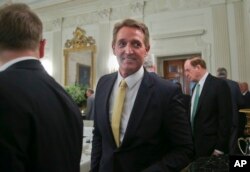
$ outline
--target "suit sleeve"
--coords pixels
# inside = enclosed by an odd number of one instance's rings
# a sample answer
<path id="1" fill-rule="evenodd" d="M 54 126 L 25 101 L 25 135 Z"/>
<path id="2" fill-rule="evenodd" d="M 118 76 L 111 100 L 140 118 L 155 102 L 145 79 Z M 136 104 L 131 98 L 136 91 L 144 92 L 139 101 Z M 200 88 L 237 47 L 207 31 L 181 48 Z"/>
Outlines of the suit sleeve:
<path id="1" fill-rule="evenodd" d="M 232 124 L 233 111 L 232 108 L 233 107 L 232 103 L 232 99 L 230 89 L 228 85 L 225 81 L 221 81 L 221 83 L 219 86 L 217 91 L 219 92 L 217 93 L 218 99 L 217 97 L 218 105 L 218 111 L 219 125 L 217 139 L 217 144 L 215 148 L 215 149 L 219 150 L 223 152 L 228 152 L 229 143 L 230 131 Z"/>
<path id="2" fill-rule="evenodd" d="M 86 117 L 87 121 L 90 117 L 90 116 L 91 110 L 90 112 L 91 108 L 90 110 L 91 105 L 91 101 L 89 96 L 87 99 L 87 104 L 85 112 Z"/>
<path id="3" fill-rule="evenodd" d="M 163 171 L 161 172 L 170 171 L 179 171 L 184 168 L 192 161 L 193 155 L 193 142 L 192 138 L 191 127 L 187 111 L 185 108 L 183 96 L 180 91 L 176 89 L 170 98 L 165 100 L 164 101 L 163 107 L 165 107 L 164 112 L 164 120 L 165 140 L 167 147 L 166 153 L 162 160 L 154 164 L 148 168 L 144 170 L 144 172 L 157 171 Z M 164 96 L 167 97 L 167 95 Z"/>
<path id="4" fill-rule="evenodd" d="M 89 171 L 94 172 L 98 172 L 99 170 L 99 165 L 101 156 L 102 148 L 102 141 L 101 136 L 98 130 L 96 125 L 94 123 L 93 139 L 92 143 L 91 160 L 91 170 Z"/>
<path id="5" fill-rule="evenodd" d="M 102 154 L 102 139 L 101 135 L 99 131 L 99 129 L 96 122 L 94 122 L 93 138 L 92 143 L 91 160 L 91 167 L 90 172 L 98 172 L 99 170 L 99 165 Z M 96 95 L 98 95 L 101 79 L 100 79 L 97 86 L 96 91 Z M 96 112 L 94 109 L 94 121 L 97 121 L 96 116 L 97 118 Z M 94 102 L 94 106 L 96 106 L 95 104 L 97 99 L 95 97 Z"/>

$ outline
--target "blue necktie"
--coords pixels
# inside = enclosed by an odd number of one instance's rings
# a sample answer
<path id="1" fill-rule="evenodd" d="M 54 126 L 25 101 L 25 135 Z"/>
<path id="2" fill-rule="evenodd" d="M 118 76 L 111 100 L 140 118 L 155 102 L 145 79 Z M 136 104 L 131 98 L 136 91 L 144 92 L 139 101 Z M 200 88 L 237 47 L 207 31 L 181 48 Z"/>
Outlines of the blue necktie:
<path id="1" fill-rule="evenodd" d="M 193 124 L 195 115 L 196 113 L 197 107 L 199 100 L 200 85 L 201 84 L 197 84 L 196 87 L 195 95 L 194 99 L 193 108 L 191 116 L 191 121 L 192 127 L 193 129 Z"/>

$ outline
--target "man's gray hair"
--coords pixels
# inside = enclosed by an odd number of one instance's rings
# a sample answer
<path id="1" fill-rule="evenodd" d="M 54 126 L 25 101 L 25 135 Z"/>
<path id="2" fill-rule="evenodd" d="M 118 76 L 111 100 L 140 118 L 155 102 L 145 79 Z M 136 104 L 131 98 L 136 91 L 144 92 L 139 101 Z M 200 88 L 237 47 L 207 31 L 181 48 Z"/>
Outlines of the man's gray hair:
<path id="1" fill-rule="evenodd" d="M 226 68 L 222 67 L 219 67 L 217 70 L 217 77 L 222 78 L 227 78 L 227 72 Z"/>

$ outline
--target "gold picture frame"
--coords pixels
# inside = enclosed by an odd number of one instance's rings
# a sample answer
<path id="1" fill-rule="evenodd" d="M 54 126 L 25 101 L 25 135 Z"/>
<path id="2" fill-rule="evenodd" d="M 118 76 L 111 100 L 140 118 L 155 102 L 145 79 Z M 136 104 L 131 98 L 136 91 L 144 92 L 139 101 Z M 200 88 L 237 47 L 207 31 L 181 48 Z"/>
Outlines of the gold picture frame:
<path id="1" fill-rule="evenodd" d="M 64 66 L 65 70 L 64 75 L 64 84 L 65 86 L 69 85 L 78 84 L 88 87 L 93 88 L 94 84 L 95 84 L 96 58 L 96 49 L 95 40 L 91 37 L 87 37 L 86 34 L 85 30 L 81 29 L 82 28 L 77 27 L 75 31 L 73 33 L 73 38 L 65 42 L 64 55 Z"/>

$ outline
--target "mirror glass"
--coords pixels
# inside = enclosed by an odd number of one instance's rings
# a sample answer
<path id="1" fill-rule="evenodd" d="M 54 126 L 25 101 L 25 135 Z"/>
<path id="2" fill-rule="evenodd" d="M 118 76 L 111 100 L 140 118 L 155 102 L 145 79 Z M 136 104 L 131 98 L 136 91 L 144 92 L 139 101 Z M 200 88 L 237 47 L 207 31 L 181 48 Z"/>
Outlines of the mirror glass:
<path id="1" fill-rule="evenodd" d="M 88 87 L 93 88 L 95 81 L 95 63 L 96 49 L 95 40 L 90 36 L 86 36 L 86 34 L 85 30 L 79 27 L 77 27 L 73 33 L 73 38 L 69 39 L 65 42 L 64 57 L 65 66 L 64 83 L 65 86 L 69 85 L 78 84 Z"/>

